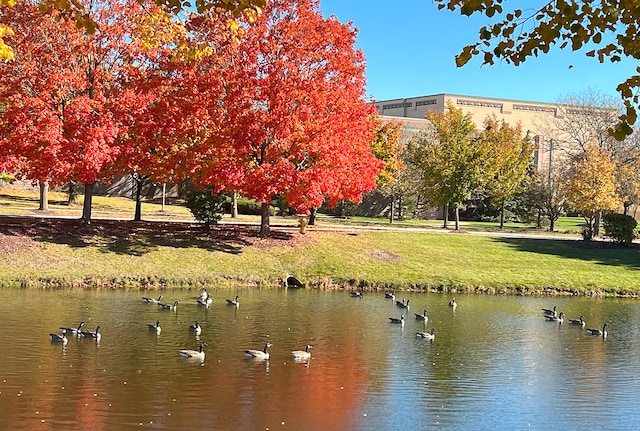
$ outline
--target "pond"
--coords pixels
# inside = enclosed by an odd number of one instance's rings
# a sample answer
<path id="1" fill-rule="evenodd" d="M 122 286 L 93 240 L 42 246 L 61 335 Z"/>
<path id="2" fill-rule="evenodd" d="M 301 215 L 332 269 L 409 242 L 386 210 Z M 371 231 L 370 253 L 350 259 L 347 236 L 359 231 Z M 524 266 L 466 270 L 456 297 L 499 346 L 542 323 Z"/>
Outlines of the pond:
<path id="1" fill-rule="evenodd" d="M 141 299 L 158 293 L 133 290 L 70 290 L 3 289 L 0 304 L 0 395 L 1 429 L 21 430 L 68 429 L 105 430 L 147 429 L 284 430 L 370 430 L 415 429 L 427 430 L 564 429 L 638 429 L 640 420 L 636 402 L 640 397 L 640 304 L 637 300 L 466 295 L 456 297 L 458 307 L 452 312 L 447 295 L 406 293 L 395 300 L 408 299 L 411 309 L 404 311 L 382 293 L 365 293 L 363 298 L 352 298 L 349 293 L 308 290 L 210 290 L 214 303 L 208 308 L 196 305 L 197 290 L 163 291 L 165 303 L 179 302 L 177 310 L 164 310 Z M 545 321 L 540 310 L 555 306 L 569 318 L 583 316 L 588 328 L 608 324 L 608 337 L 588 336 L 584 327 Z M 100 324 L 101 340 L 70 336 L 65 347 L 48 337 L 62 326 L 77 326 L 82 320 L 91 332 Z M 204 361 L 180 358 L 179 349 L 196 349 L 206 341 Z M 267 342 L 271 343 L 269 360 L 246 359 L 244 349 L 262 349 Z M 304 349 L 306 344 L 312 345 L 310 361 L 294 361 L 290 351 Z M 433 342 L 416 336 L 416 332 L 436 330 Z M 199 337 L 187 328 L 197 320 L 203 329 Z M 426 325 L 414 317 L 426 308 L 429 319 Z M 389 317 L 399 318 L 404 313 L 405 325 L 390 323 Z M 239 296 L 239 307 L 227 305 L 225 300 Z M 159 319 L 161 333 L 147 329 Z"/>

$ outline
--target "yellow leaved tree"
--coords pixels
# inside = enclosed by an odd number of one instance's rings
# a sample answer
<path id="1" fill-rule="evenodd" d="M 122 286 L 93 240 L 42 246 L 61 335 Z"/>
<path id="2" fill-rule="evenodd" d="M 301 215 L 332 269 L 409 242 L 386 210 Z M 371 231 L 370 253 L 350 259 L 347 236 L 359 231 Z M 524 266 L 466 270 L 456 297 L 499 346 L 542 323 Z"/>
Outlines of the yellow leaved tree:
<path id="1" fill-rule="evenodd" d="M 520 123 L 513 127 L 503 121 L 498 121 L 495 116 L 488 116 L 484 122 L 484 129 L 479 138 L 483 147 L 488 149 L 489 155 L 485 171 L 488 176 L 485 187 L 491 200 L 498 205 L 500 212 L 500 228 L 504 227 L 504 215 L 505 203 L 514 197 L 520 189 L 530 170 L 533 158 L 533 144 L 523 135 Z"/>
<path id="2" fill-rule="evenodd" d="M 573 167 L 573 173 L 567 185 L 567 197 L 571 204 L 572 208 L 584 218 L 586 223 L 582 233 L 584 239 L 591 240 L 595 235 L 595 222 L 599 212 L 617 209 L 621 203 L 616 191 L 616 180 L 617 168 L 607 151 L 595 146 L 588 146 L 581 158 L 576 161 Z"/>

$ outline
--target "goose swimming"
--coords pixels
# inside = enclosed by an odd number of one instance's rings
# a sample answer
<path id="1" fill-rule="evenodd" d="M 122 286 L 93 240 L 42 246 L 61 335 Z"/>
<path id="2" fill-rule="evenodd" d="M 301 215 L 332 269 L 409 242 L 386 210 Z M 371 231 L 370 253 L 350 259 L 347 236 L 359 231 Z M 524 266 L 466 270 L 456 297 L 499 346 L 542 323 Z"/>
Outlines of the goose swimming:
<path id="1" fill-rule="evenodd" d="M 203 342 L 199 345 L 199 350 L 195 350 L 185 349 L 179 350 L 179 353 L 181 357 L 191 359 L 195 359 L 204 360 L 205 356 L 205 353 L 203 349 L 207 344 Z"/>
<path id="2" fill-rule="evenodd" d="M 418 337 L 430 340 L 434 340 L 436 331 L 435 328 L 432 328 L 430 332 L 417 332 L 416 335 Z"/>
<path id="3" fill-rule="evenodd" d="M 306 360 L 311 358 L 311 355 L 310 350 L 313 346 L 307 344 L 305 348 L 305 350 L 296 350 L 291 352 L 294 359 L 297 360 Z"/>
<path id="4" fill-rule="evenodd" d="M 68 337 L 67 339 L 64 329 L 61 334 L 53 333 L 49 334 L 51 338 L 51 342 L 56 343 L 61 343 L 64 345 L 66 345 L 68 341 Z"/>
<path id="5" fill-rule="evenodd" d="M 227 305 L 236 306 L 234 307 L 239 307 L 239 296 L 237 295 L 236 294 L 235 299 L 226 299 L 226 301 Z"/>
<path id="6" fill-rule="evenodd" d="M 77 328 L 65 327 L 60 327 L 60 328 L 63 332 L 75 335 L 78 335 L 80 332 L 82 327 L 84 326 L 85 322 L 83 321 L 84 322 L 80 322 Z"/>
<path id="7" fill-rule="evenodd" d="M 258 359 L 269 359 L 269 354 L 268 350 L 272 345 L 271 343 L 267 342 L 263 350 L 258 350 L 248 349 L 244 351 L 245 355 L 245 356 Z"/>
<path id="8" fill-rule="evenodd" d="M 161 328 L 159 320 L 157 320 L 155 324 L 148 324 L 148 330 L 159 334 L 161 332 Z"/>

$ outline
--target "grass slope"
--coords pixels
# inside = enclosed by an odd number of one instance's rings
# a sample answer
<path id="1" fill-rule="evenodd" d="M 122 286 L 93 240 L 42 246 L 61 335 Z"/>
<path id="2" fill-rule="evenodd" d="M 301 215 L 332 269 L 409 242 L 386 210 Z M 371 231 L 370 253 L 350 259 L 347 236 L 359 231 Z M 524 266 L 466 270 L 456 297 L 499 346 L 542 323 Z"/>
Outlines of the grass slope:
<path id="1" fill-rule="evenodd" d="M 138 287 L 146 288 L 179 287 L 206 285 L 212 288 L 234 284 L 277 286 L 288 273 L 295 274 L 311 286 L 328 288 L 361 286 L 374 289 L 423 289 L 522 293 L 569 292 L 577 294 L 605 294 L 634 295 L 640 292 L 640 249 L 616 247 L 609 243 L 532 237 L 518 238 L 457 233 L 385 231 L 322 231 L 311 228 L 305 236 L 294 230 L 275 229 L 271 239 L 257 238 L 257 228 L 227 225 L 217 227 L 208 232 L 198 225 L 183 223 L 96 221 L 87 227 L 76 220 L 5 218 L 0 221 L 0 283 L 5 286 L 13 285 L 47 287 L 81 286 Z"/>

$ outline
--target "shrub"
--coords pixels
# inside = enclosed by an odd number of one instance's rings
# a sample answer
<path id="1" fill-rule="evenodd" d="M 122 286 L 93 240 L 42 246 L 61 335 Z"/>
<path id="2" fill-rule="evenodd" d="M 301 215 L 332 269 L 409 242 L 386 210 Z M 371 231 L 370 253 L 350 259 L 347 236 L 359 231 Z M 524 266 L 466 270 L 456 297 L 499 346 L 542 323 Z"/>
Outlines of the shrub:
<path id="1" fill-rule="evenodd" d="M 209 229 L 211 225 L 215 225 L 221 218 L 224 210 L 225 196 L 218 194 L 213 194 L 210 189 L 205 189 L 200 191 L 193 191 L 187 195 L 186 206 L 191 212 L 194 218 L 204 224 L 205 228 Z"/>
<path id="2" fill-rule="evenodd" d="M 5 172 L 0 172 L 0 182 L 4 182 L 9 183 L 15 179 L 16 178 L 12 175 Z"/>
<path id="3" fill-rule="evenodd" d="M 603 216 L 603 225 L 605 233 L 605 236 L 609 237 L 615 242 L 619 244 L 630 245 L 635 237 L 635 229 L 637 225 L 637 221 L 632 217 L 628 215 L 615 213 L 609 213 Z"/>
<path id="4" fill-rule="evenodd" d="M 249 215 L 261 215 L 261 203 L 254 201 L 256 200 L 249 199 L 242 197 L 238 197 L 237 204 L 238 214 Z M 231 197 L 227 196 L 224 203 L 224 212 L 231 213 L 231 205 L 232 207 Z M 272 217 L 276 214 L 276 210 L 274 206 L 270 206 L 269 213 Z"/>

